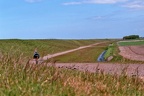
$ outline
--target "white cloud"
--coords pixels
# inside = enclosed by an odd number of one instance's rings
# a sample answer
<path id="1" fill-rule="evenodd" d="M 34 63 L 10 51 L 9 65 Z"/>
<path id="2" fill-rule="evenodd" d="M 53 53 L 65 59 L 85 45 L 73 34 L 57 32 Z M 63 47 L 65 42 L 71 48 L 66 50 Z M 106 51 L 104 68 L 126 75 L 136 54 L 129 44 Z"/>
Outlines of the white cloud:
<path id="1" fill-rule="evenodd" d="M 78 2 L 67 2 L 62 4 L 66 5 L 70 5 L 83 4 L 115 4 L 116 3 L 128 1 L 129 0 L 81 0 Z"/>
<path id="2" fill-rule="evenodd" d="M 75 5 L 82 4 L 82 2 L 65 2 L 67 3 L 63 3 L 63 5 Z"/>
<path id="3" fill-rule="evenodd" d="M 72 2 L 66 2 L 62 4 L 65 5 L 71 5 L 86 4 L 118 4 L 119 6 L 133 9 L 144 9 L 144 0 L 77 0 L 76 2 L 76 0 Z"/>
<path id="4" fill-rule="evenodd" d="M 41 0 L 25 0 L 26 2 L 33 3 L 43 1 Z"/>
<path id="5" fill-rule="evenodd" d="M 85 3 L 89 3 L 102 4 L 112 4 L 120 2 L 124 2 L 128 0 L 85 0 Z"/>
<path id="6" fill-rule="evenodd" d="M 123 7 L 131 8 L 136 9 L 144 9 L 144 1 L 142 0 L 135 0 L 131 2 L 126 3 L 128 4 L 123 5 Z"/>

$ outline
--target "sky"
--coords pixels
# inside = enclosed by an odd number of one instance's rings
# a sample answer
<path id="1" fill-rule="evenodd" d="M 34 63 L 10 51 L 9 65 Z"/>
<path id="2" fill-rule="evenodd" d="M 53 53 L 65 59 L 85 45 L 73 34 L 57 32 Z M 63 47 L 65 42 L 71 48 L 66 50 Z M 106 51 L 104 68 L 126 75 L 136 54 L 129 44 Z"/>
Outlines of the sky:
<path id="1" fill-rule="evenodd" d="M 0 39 L 90 39 L 113 38 L 122 38 L 123 36 L 132 35 L 138 35 L 142 37 L 144 37 L 144 1 L 142 0 L 0 0 Z"/>

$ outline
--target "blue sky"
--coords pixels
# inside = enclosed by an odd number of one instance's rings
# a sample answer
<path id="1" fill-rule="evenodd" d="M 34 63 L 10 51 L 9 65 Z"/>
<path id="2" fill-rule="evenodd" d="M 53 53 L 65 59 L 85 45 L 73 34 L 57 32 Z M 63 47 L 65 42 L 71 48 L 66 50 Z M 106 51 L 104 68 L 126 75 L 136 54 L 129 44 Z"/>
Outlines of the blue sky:
<path id="1" fill-rule="evenodd" d="M 144 37 L 144 1 L 142 0 L 0 0 L 0 39 L 10 39 L 14 38 L 21 39 L 84 39 L 107 38 L 122 38 L 123 36 L 135 34 L 139 35 Z"/>

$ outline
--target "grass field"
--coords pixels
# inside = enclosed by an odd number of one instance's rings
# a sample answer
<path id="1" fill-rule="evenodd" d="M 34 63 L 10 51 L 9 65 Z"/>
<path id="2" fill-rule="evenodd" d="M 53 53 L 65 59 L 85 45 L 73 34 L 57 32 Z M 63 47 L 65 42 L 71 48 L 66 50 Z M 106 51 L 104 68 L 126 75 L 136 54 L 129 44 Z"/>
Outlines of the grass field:
<path id="1" fill-rule="evenodd" d="M 59 56 L 52 59 L 58 61 L 56 62 L 69 63 L 76 63 L 74 62 L 81 63 L 88 63 L 89 62 L 90 63 L 97 62 L 97 59 L 98 57 L 101 53 L 101 51 L 102 53 L 104 49 L 105 51 L 105 47 L 91 47 L 93 48 L 88 48 L 77 51 L 70 53 L 60 56 Z"/>
<path id="2" fill-rule="evenodd" d="M 30 41 L 12 40 L 8 40 L 4 41 L 0 41 L 1 45 L 3 46 L 0 46 L 1 51 L 0 60 L 0 96 L 143 96 L 144 94 L 144 81 L 143 81 L 136 77 L 127 77 L 124 73 L 120 76 L 116 75 L 116 74 L 112 76 L 113 75 L 104 74 L 103 72 L 99 73 L 93 73 L 76 71 L 65 69 L 61 69 L 53 67 L 49 67 L 45 65 L 35 65 L 23 62 L 24 57 L 25 58 L 30 57 L 33 52 L 33 48 L 38 47 L 43 48 L 46 50 L 50 45 L 50 41 L 41 41 L 34 40 L 34 42 Z M 77 53 L 80 55 L 78 57 L 84 55 L 80 52 L 87 52 L 91 54 L 95 52 L 95 49 L 99 50 L 103 50 L 105 47 L 105 45 L 99 45 L 99 46 L 88 49 L 83 49 L 82 51 L 78 52 L 71 54 L 76 57 Z M 59 50 L 60 51 L 70 49 L 78 46 L 87 44 L 89 43 L 85 43 L 81 44 L 84 41 L 79 41 L 82 42 L 79 44 L 75 44 L 74 42 L 74 47 L 73 46 Z M 40 52 L 43 52 L 42 49 L 39 49 Z M 51 43 L 55 45 L 57 43 Z M 86 53 L 85 56 L 89 56 Z M 23 55 L 19 54 L 23 53 Z M 71 43 L 69 46 L 72 45 Z M 61 43 L 63 42 L 62 40 Z M 47 45 L 44 44 L 49 44 Z M 64 45 L 67 46 L 69 45 Z"/>
<path id="3" fill-rule="evenodd" d="M 102 47 L 92 48 L 90 48 L 79 51 L 65 55 L 57 57 L 56 58 L 55 60 L 60 60 L 57 62 L 96 62 L 96 60 L 99 54 L 112 42 L 114 42 L 115 45 L 115 40 L 58 40 L 54 39 L 48 40 L 24 40 L 12 39 L 10 40 L 0 40 L 0 45 L 1 43 L 0 50 L 0 55 L 7 55 L 7 56 L 12 58 L 15 57 L 20 59 L 21 56 L 23 58 L 23 62 L 25 63 L 29 60 L 27 59 L 31 59 L 33 55 L 34 49 L 37 48 L 39 53 L 41 57 L 47 55 L 47 54 L 51 54 L 64 51 L 75 48 L 79 48 L 78 47 L 87 45 L 92 44 L 97 42 L 106 41 L 110 41 L 109 43 L 97 45 Z M 118 53 L 119 53 L 118 46 L 115 46 L 113 51 L 114 59 L 111 61 L 109 62 L 115 62 L 132 63 L 136 61 L 134 61 L 128 60 L 124 58 L 120 57 Z M 135 62 L 138 63 L 142 63 L 140 62 Z M 78 57 L 80 58 L 75 58 Z M 8 54 L 9 53 L 11 54 Z"/>
<path id="4" fill-rule="evenodd" d="M 65 63 L 75 63 L 73 62 L 82 63 L 89 63 L 87 62 L 92 63 L 97 62 L 97 60 L 98 56 L 102 53 L 109 44 L 111 42 L 107 43 L 100 44 L 96 46 L 80 50 L 70 53 L 60 56 L 54 58 L 52 59 L 58 62 Z"/>
<path id="5" fill-rule="evenodd" d="M 75 48 L 79 48 L 78 47 L 91 44 L 102 41 L 106 41 L 104 40 L 54 40 L 56 39 L 48 40 L 20 40 L 15 39 L 11 40 L 0 40 L 0 45 L 1 43 L 0 50 L 0 54 L 4 54 L 6 55 L 8 53 L 12 53 L 8 55 L 12 57 L 14 57 L 12 56 L 19 58 L 20 54 L 21 55 L 23 56 L 23 60 L 25 61 L 29 58 L 32 58 L 35 48 L 39 49 L 38 50 L 38 54 L 39 53 L 41 57 L 47 55 L 47 54 L 51 54 L 64 51 Z"/>
<path id="6" fill-rule="evenodd" d="M 127 77 L 124 73 L 120 76 L 116 75 L 111 75 L 100 73 L 93 73 L 76 71 L 65 69 L 60 69 L 53 67 L 49 67 L 45 65 L 43 65 L 21 64 L 21 59 L 14 58 L 10 58 L 6 56 L 3 56 L 0 60 L 0 96 L 143 96 L 144 94 L 144 81 L 141 80 L 136 77 Z"/>
<path id="7" fill-rule="evenodd" d="M 131 41 L 119 42 L 118 44 L 121 46 L 131 46 L 140 45 L 144 45 L 144 40 L 140 40 L 142 41 Z"/>

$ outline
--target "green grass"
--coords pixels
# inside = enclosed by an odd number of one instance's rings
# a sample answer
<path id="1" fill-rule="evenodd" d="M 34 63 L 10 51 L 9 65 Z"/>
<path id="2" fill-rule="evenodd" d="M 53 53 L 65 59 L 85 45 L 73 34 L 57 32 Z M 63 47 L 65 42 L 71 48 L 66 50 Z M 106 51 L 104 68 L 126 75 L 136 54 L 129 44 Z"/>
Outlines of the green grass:
<path id="1" fill-rule="evenodd" d="M 97 46 L 84 49 L 80 50 L 70 53 L 60 56 L 58 56 L 54 58 L 52 58 L 53 60 L 58 62 L 65 63 L 69 63 L 67 62 L 72 63 L 77 63 L 75 62 L 80 63 L 92 63 L 97 62 L 97 59 L 99 56 L 105 49 L 110 43 L 109 41 L 109 43 L 105 43 L 97 45 Z"/>
<path id="2" fill-rule="evenodd" d="M 124 42 L 119 42 L 118 44 L 121 46 L 131 46 L 140 45 L 144 45 L 144 41 L 128 41 Z"/>
<path id="3" fill-rule="evenodd" d="M 123 74 L 119 76 L 115 74 L 116 75 L 111 75 L 100 73 L 96 73 L 82 72 L 74 70 L 61 69 L 53 67 L 47 67 L 49 66 L 43 64 L 37 65 L 35 65 L 23 62 L 23 58 L 24 59 L 28 62 L 27 56 L 31 55 L 33 48 L 38 47 L 48 49 L 46 48 L 50 48 L 46 46 L 53 44 L 46 40 L 42 41 L 37 41 L 13 40 L 3 40 L 5 41 L 0 41 L 2 45 L 0 47 L 1 51 L 0 60 L 0 96 L 143 96 L 144 94 L 144 81 L 143 81 L 136 77 L 128 77 Z M 106 45 L 101 44 L 97 47 L 89 48 L 91 49 L 82 50 L 82 52 L 87 52 L 91 50 L 90 54 L 96 51 L 94 50 L 97 49 L 103 49 Z M 40 53 L 43 49 L 39 49 Z M 80 45 L 75 44 L 77 45 L 73 47 L 79 46 Z M 60 49 L 63 50 L 68 50 L 66 49 Z M 83 45 L 87 44 L 86 42 L 85 44 L 81 44 Z M 71 43 L 69 46 L 72 45 Z M 84 55 L 87 56 L 87 54 Z M 62 40 L 61 43 L 63 42 Z M 44 45 L 47 44 L 49 45 Z"/>
<path id="4" fill-rule="evenodd" d="M 17 58 L 11 58 L 7 56 L 3 56 L 0 60 L 0 96 L 143 96 L 144 94 L 144 81 L 141 80 L 136 77 L 128 77 L 123 74 L 119 76 L 117 75 L 111 75 L 99 73 L 93 73 L 76 71 L 64 69 L 61 69 L 53 67 L 49 67 L 45 65 L 40 65 L 24 64 L 21 60 L 21 59 L 17 60 Z"/>
<path id="5" fill-rule="evenodd" d="M 104 56 L 105 60 L 109 57 L 112 56 L 113 56 L 114 44 L 110 44 L 112 45 L 109 45 L 106 52 Z"/>
<path id="6" fill-rule="evenodd" d="M 87 45 L 102 41 L 106 41 L 104 40 L 58 40 L 54 39 L 48 40 L 22 40 L 13 39 L 9 40 L 0 40 L 0 45 L 1 43 L 0 50 L 0 54 L 5 54 L 5 55 L 10 52 L 11 54 L 8 55 L 13 56 L 14 56 L 18 58 L 19 58 L 19 55 L 21 55 L 25 58 L 22 59 L 25 61 L 29 58 L 32 58 L 35 48 L 39 49 L 38 50 L 38 54 L 39 53 L 41 57 L 47 55 L 47 54 L 51 54 L 64 51 L 80 47 L 81 46 Z"/>
<path id="7" fill-rule="evenodd" d="M 105 48 L 106 47 L 91 47 L 93 48 L 88 48 L 77 51 L 70 53 L 60 56 L 59 56 L 52 59 L 58 61 L 56 62 L 69 63 L 76 63 L 74 62 L 81 63 L 90 63 L 97 62 L 97 59 L 98 57 Z"/>

